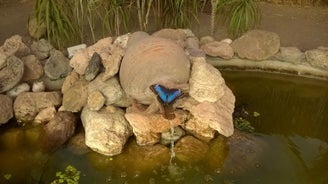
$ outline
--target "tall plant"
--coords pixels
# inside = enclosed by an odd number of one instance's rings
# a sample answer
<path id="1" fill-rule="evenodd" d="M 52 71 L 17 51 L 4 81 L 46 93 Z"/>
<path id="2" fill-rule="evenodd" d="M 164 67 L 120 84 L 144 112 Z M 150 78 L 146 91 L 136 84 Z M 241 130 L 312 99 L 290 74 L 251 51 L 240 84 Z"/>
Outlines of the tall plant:
<path id="1" fill-rule="evenodd" d="M 222 13 L 223 20 L 224 20 L 227 26 L 227 30 L 229 34 L 233 37 L 237 37 L 238 36 L 259 24 L 261 15 L 260 10 L 255 0 L 232 0 L 226 2 L 225 7 Z"/>
<path id="2" fill-rule="evenodd" d="M 251 28 L 257 26 L 260 21 L 261 14 L 258 6 L 256 0 L 211 0 L 212 9 L 211 22 L 211 34 L 214 35 L 215 23 L 215 18 L 218 16 L 223 19 L 224 23 L 226 24 L 228 33 L 233 37 L 236 37 L 245 32 Z"/>
<path id="3" fill-rule="evenodd" d="M 76 36 L 77 31 L 72 22 L 70 18 L 72 14 L 71 5 L 67 1 L 53 0 L 36 0 L 35 15 L 37 19 L 38 25 L 40 26 L 44 23 L 46 26 L 46 30 L 47 39 L 51 41 L 56 47 L 60 48 L 69 43 L 76 41 L 77 37 Z"/>

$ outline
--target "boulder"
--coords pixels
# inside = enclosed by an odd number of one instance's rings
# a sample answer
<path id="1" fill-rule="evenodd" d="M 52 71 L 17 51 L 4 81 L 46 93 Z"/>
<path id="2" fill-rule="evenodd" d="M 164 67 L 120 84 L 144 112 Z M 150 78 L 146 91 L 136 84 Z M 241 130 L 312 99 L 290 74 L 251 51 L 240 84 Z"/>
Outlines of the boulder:
<path id="1" fill-rule="evenodd" d="M 101 72 L 94 80 L 89 83 L 87 87 L 88 93 L 90 93 L 94 91 L 98 91 L 102 93 L 106 100 L 105 104 L 108 105 L 110 105 L 118 103 L 124 96 L 124 92 L 120 85 L 118 80 L 117 77 L 113 77 L 105 81 L 102 80 L 104 75 L 106 74 L 102 73 Z"/>
<path id="2" fill-rule="evenodd" d="M 22 79 L 22 81 L 29 81 L 39 79 L 43 76 L 44 72 L 43 67 L 41 63 L 38 58 L 34 55 L 29 55 L 27 56 L 22 58 L 22 60 L 24 64 L 24 73 Z"/>
<path id="3" fill-rule="evenodd" d="M 70 59 L 69 64 L 74 70 L 76 72 L 81 75 L 84 75 L 86 69 L 89 64 L 89 62 L 91 58 L 91 56 L 89 56 L 89 53 L 87 49 L 81 49 L 77 51 L 76 52 L 72 58 Z"/>
<path id="4" fill-rule="evenodd" d="M 75 115 L 71 112 L 65 111 L 61 111 L 56 113 L 55 117 L 43 127 L 44 129 L 45 134 L 43 142 L 43 147 L 47 150 L 54 150 L 58 148 L 68 141 L 74 134 L 75 133 L 76 125 L 76 119 Z"/>
<path id="5" fill-rule="evenodd" d="M 100 66 L 101 62 L 101 59 L 99 55 L 95 52 L 92 56 L 86 69 L 85 74 L 85 78 L 87 81 L 91 81 L 92 80 L 98 75 L 101 65 Z"/>
<path id="6" fill-rule="evenodd" d="M 43 81 L 34 81 L 32 85 L 32 91 L 35 92 L 41 92 L 45 91 L 46 86 L 45 85 Z"/>
<path id="7" fill-rule="evenodd" d="M 227 137 L 231 136 L 234 130 L 232 114 L 234 110 L 235 97 L 231 91 L 227 86 L 223 85 L 222 87 L 224 91 L 223 96 L 219 100 L 215 102 L 211 102 L 205 101 L 200 103 L 194 101 L 196 100 L 190 98 L 183 103 L 183 108 L 189 111 L 192 115 L 194 119 L 187 122 L 188 128 L 187 130 L 192 133 L 196 134 L 196 137 L 200 137 L 201 139 L 206 140 L 213 138 L 211 132 L 211 128 L 217 131 L 221 134 Z M 201 126 L 196 126 L 201 122 Z M 189 122 L 193 120 L 195 122 Z M 188 123 L 193 123 L 189 125 Z"/>
<path id="8" fill-rule="evenodd" d="M 201 46 L 201 47 L 207 55 L 215 57 L 220 57 L 224 59 L 231 59 L 234 55 L 234 51 L 230 45 L 229 43 L 222 41 L 212 41 L 214 42 L 207 43 Z"/>
<path id="9" fill-rule="evenodd" d="M 305 56 L 303 52 L 299 49 L 296 47 L 280 47 L 280 48 L 279 52 L 275 55 L 275 58 L 279 60 L 296 64 L 299 64 L 305 60 Z"/>
<path id="10" fill-rule="evenodd" d="M 166 119 L 160 114 L 155 113 L 149 114 L 142 112 L 126 112 L 125 117 L 128 121 L 132 127 L 134 135 L 136 136 L 138 146 L 139 145 L 152 145 L 160 141 L 160 133 L 166 132 L 166 131 L 170 130 L 171 126 L 175 127 L 180 125 L 185 121 L 186 121 L 188 114 L 184 111 L 180 110 L 176 110 L 175 113 L 175 118 L 171 120 Z"/>
<path id="11" fill-rule="evenodd" d="M 71 70 L 71 68 L 69 65 L 69 60 L 63 54 L 63 53 L 57 50 L 53 50 L 52 52 L 51 50 L 50 56 L 45 63 L 44 70 L 45 74 L 51 79 L 55 80 L 66 77 Z"/>
<path id="12" fill-rule="evenodd" d="M 18 35 L 15 35 L 5 40 L 4 44 L 0 47 L 0 53 L 2 53 L 8 57 L 11 56 L 22 57 L 28 55 L 30 52 L 30 48 L 22 41 L 22 37 Z"/>
<path id="13" fill-rule="evenodd" d="M 225 88 L 221 87 L 225 85 L 225 82 L 218 69 L 207 63 L 206 62 L 205 58 L 201 58 L 203 59 L 196 60 L 193 62 L 191 71 L 191 75 L 189 81 L 190 87 L 189 91 L 189 95 L 195 99 L 199 102 L 203 102 L 206 101 L 211 102 L 215 102 L 219 100 L 224 94 L 224 89 Z"/>
<path id="14" fill-rule="evenodd" d="M 16 98 L 14 102 L 14 111 L 16 119 L 20 122 L 28 122 L 32 121 L 39 112 L 43 109 L 54 106 L 54 107 L 58 107 L 61 103 L 62 101 L 62 97 L 60 92 L 26 92 L 19 94 Z"/>
<path id="15" fill-rule="evenodd" d="M 25 83 L 22 83 L 18 85 L 6 92 L 6 96 L 7 95 L 13 98 L 17 97 L 20 93 L 26 92 L 30 91 L 30 87 L 29 84 Z"/>
<path id="16" fill-rule="evenodd" d="M 176 44 L 172 40 L 151 36 L 141 36 L 143 39 L 135 38 L 132 34 L 130 40 L 136 40 L 128 43 L 128 47 L 122 61 L 119 76 L 122 87 L 127 94 L 129 96 L 141 103 L 146 104 L 150 104 L 154 102 L 155 97 L 149 87 L 153 84 L 160 84 L 168 88 L 177 88 L 177 85 L 188 83 L 190 72 L 190 63 L 183 49 Z"/>
<path id="17" fill-rule="evenodd" d="M 169 28 L 165 28 L 163 29 L 162 29 L 158 31 L 153 33 L 152 36 L 159 37 L 172 40 L 178 42 L 184 42 L 186 40 L 187 36 L 185 32 L 181 29 L 173 29 Z"/>
<path id="18" fill-rule="evenodd" d="M 52 45 L 45 39 L 41 39 L 37 41 L 33 41 L 30 48 L 31 48 L 32 52 L 40 61 L 45 59 L 49 57 L 50 56 L 50 52 L 53 48 L 54 49 Z"/>
<path id="19" fill-rule="evenodd" d="M 87 102 L 88 95 L 87 86 L 88 82 L 84 80 L 80 80 L 75 83 L 68 89 L 63 93 L 63 98 L 62 105 L 61 109 L 68 111 L 75 112 L 79 112 Z"/>
<path id="20" fill-rule="evenodd" d="M 259 61 L 267 59 L 273 56 L 279 51 L 280 45 L 280 37 L 275 33 L 267 31 L 259 30 L 251 30 L 243 35 L 237 39 L 233 41 L 232 46 L 233 50 L 237 53 L 240 58 L 244 58 L 256 61 Z"/>
<path id="21" fill-rule="evenodd" d="M 0 109 L 0 125 L 3 124 L 7 123 L 12 117 L 13 119 L 13 101 L 9 96 L 0 94 L 0 100 L 1 104 Z"/>
<path id="22" fill-rule="evenodd" d="M 41 110 L 36 116 L 33 121 L 33 123 L 40 124 L 44 124 L 48 122 L 54 118 L 57 112 L 56 108 L 53 105 L 52 107 L 48 107 L 44 109 Z"/>
<path id="23" fill-rule="evenodd" d="M 111 106 L 107 106 L 98 111 L 91 111 L 88 107 L 84 107 L 82 111 L 81 116 L 82 123 L 84 127 L 85 133 L 85 142 L 88 147 L 97 152 L 109 156 L 116 155 L 121 153 L 128 138 L 132 135 L 132 131 L 130 126 L 124 117 L 124 111 L 118 108 Z"/>
<path id="24" fill-rule="evenodd" d="M 0 93 L 7 91 L 12 88 L 20 82 L 24 73 L 24 63 L 20 59 L 15 56 L 9 56 L 6 60 L 4 64 L 1 66 L 0 67 Z"/>
<path id="25" fill-rule="evenodd" d="M 110 50 L 111 54 L 105 57 L 105 55 L 101 61 L 105 69 L 104 73 L 102 77 L 102 80 L 106 80 L 109 79 L 118 73 L 123 55 L 124 55 L 124 50 L 120 47 L 116 45 L 112 45 Z"/>
<path id="26" fill-rule="evenodd" d="M 90 110 L 94 111 L 98 111 L 99 110 L 104 106 L 106 99 L 102 94 L 101 92 L 97 91 L 93 91 L 88 94 L 87 104 Z"/>
<path id="27" fill-rule="evenodd" d="M 65 79 L 63 83 L 61 88 L 61 92 L 64 93 L 70 88 L 78 81 L 80 80 L 80 75 L 74 70 L 72 70 Z"/>
<path id="28" fill-rule="evenodd" d="M 323 69 L 328 69 L 328 47 L 318 47 L 318 48 L 306 51 L 305 54 L 307 62 L 311 64 L 312 66 Z"/>

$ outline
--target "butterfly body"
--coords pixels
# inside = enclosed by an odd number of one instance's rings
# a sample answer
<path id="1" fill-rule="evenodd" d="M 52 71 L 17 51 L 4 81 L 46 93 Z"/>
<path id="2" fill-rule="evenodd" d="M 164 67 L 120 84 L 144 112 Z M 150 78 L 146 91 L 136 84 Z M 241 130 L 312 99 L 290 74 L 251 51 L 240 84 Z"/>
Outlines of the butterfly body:
<path id="1" fill-rule="evenodd" d="M 183 92 L 179 89 L 170 89 L 158 84 L 153 84 L 155 85 L 151 85 L 150 88 L 157 96 L 158 101 L 160 102 L 164 110 L 164 117 L 167 119 L 172 119 L 176 116 L 174 116 L 174 111 L 173 104 L 175 101 L 177 99 L 182 96 Z"/>

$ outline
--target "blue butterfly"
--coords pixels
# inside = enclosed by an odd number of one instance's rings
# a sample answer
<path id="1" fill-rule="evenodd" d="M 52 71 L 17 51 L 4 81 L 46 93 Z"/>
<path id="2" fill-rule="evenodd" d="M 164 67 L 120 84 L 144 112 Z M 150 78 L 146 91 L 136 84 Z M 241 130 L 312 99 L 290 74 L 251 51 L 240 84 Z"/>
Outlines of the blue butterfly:
<path id="1" fill-rule="evenodd" d="M 174 114 L 173 104 L 175 100 L 183 95 L 182 91 L 179 89 L 169 89 L 161 85 L 157 84 L 154 84 L 150 86 L 150 88 L 157 96 L 158 101 L 162 104 L 164 111 L 164 117 L 167 119 L 172 119 L 175 117 Z"/>

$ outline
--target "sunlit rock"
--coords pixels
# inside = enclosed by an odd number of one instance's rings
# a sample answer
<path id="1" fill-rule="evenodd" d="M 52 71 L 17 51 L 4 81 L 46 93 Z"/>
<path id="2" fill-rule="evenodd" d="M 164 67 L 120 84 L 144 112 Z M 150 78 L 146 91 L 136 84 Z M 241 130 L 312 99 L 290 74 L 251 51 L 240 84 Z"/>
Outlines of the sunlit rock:
<path id="1" fill-rule="evenodd" d="M 189 95 L 195 99 L 200 102 L 208 101 L 209 102 L 215 102 L 219 100 L 224 94 L 224 90 L 223 87 L 225 84 L 224 80 L 219 71 L 211 65 L 206 63 L 205 58 L 202 60 L 198 60 L 193 62 L 191 73 L 191 76 L 189 81 L 190 85 Z"/>
<path id="2" fill-rule="evenodd" d="M 264 60 L 269 58 L 274 55 L 279 51 L 280 45 L 280 37 L 275 33 L 267 31 L 261 30 L 251 30 L 243 35 L 237 39 L 233 41 L 232 46 L 234 50 L 238 55 L 240 58 L 244 58 L 256 61 Z"/>
<path id="3" fill-rule="evenodd" d="M 39 124 L 43 124 L 48 122 L 54 118 L 56 114 L 57 111 L 55 107 L 53 105 L 52 107 L 48 107 L 44 109 L 41 110 L 36 116 L 33 121 L 33 123 Z"/>
<path id="4" fill-rule="evenodd" d="M 201 47 L 207 55 L 216 57 L 220 57 L 226 59 L 230 59 L 234 56 L 234 52 L 232 48 L 229 43 L 222 41 L 212 41 L 214 42 L 207 43 L 201 46 Z"/>
<path id="5" fill-rule="evenodd" d="M 73 112 L 79 112 L 87 102 L 88 93 L 87 90 L 87 81 L 83 80 L 80 80 L 75 83 L 68 89 L 63 93 L 62 109 Z"/>
<path id="6" fill-rule="evenodd" d="M 21 58 L 24 64 L 24 73 L 22 79 L 22 81 L 28 81 L 33 80 L 40 79 L 44 73 L 43 67 L 41 63 L 37 58 L 35 55 L 29 55 L 22 58 Z"/>
<path id="7" fill-rule="evenodd" d="M 114 45 L 116 45 L 124 49 L 128 48 L 127 47 L 127 45 L 131 35 L 132 34 L 128 33 L 117 37 L 114 41 L 114 43 L 113 41 Z"/>
<path id="8" fill-rule="evenodd" d="M 69 64 L 74 70 L 76 72 L 81 75 L 84 75 L 86 69 L 88 65 L 91 58 L 91 56 L 89 56 L 89 53 L 87 49 L 81 49 L 77 51 L 71 59 L 70 58 Z"/>
<path id="9" fill-rule="evenodd" d="M 190 163 L 191 162 L 196 162 L 202 160 L 206 155 L 206 153 L 208 149 L 208 145 L 205 143 L 197 139 L 192 136 L 185 136 L 177 142 L 174 148 L 174 149 L 177 159 L 181 161 Z"/>
<path id="10" fill-rule="evenodd" d="M 57 107 L 61 104 L 62 100 L 62 97 L 60 92 L 25 92 L 20 94 L 16 97 L 16 98 L 14 102 L 14 110 L 15 116 L 18 121 L 27 122 L 32 121 L 39 112 L 43 109 L 54 106 Z"/>
<path id="11" fill-rule="evenodd" d="M 121 153 L 128 138 L 131 136 L 132 132 L 131 128 L 129 124 L 124 117 L 124 113 L 121 109 L 111 106 L 106 107 L 98 111 L 91 111 L 88 107 L 84 107 L 82 111 L 81 116 L 82 123 L 84 127 L 85 133 L 85 137 L 86 145 L 93 150 L 99 153 L 106 155 L 115 155 Z"/>
<path id="12" fill-rule="evenodd" d="M 111 54 L 105 57 L 106 56 L 102 57 L 102 58 L 101 62 L 105 69 L 104 74 L 102 77 L 103 82 L 104 81 L 111 78 L 112 77 L 118 73 L 123 55 L 124 55 L 124 50 L 120 47 L 116 45 L 112 45 L 110 48 L 110 52 Z"/>
<path id="13" fill-rule="evenodd" d="M 311 64 L 311 65 L 315 67 L 324 69 L 328 69 L 328 47 L 318 47 L 318 48 L 306 51 L 305 54 L 307 62 Z"/>
<path id="14" fill-rule="evenodd" d="M 0 93 L 4 92 L 12 88 L 20 82 L 22 78 L 24 71 L 24 64 L 21 59 L 20 59 L 15 56 L 9 56 L 6 60 L 2 65 L 0 69 Z"/>
<path id="15" fill-rule="evenodd" d="M 221 134 L 227 137 L 232 135 L 234 130 L 233 123 L 232 115 L 234 108 L 235 98 L 231 90 L 227 86 L 223 85 L 222 87 L 224 91 L 223 94 L 224 94 L 218 101 L 214 102 L 210 102 L 206 101 L 199 103 L 192 99 L 184 101 L 183 105 L 184 109 L 188 110 L 193 116 L 190 121 L 186 123 L 186 129 L 190 132 L 195 134 L 195 136 L 201 139 L 206 140 L 213 138 L 212 136 L 211 129 L 213 129 L 217 131 Z M 200 126 L 200 122 L 202 123 Z"/>
<path id="16" fill-rule="evenodd" d="M 32 85 L 32 91 L 35 92 L 41 92 L 45 91 L 46 86 L 45 85 L 43 81 L 34 81 Z"/>
<path id="17" fill-rule="evenodd" d="M 203 123 L 203 122 L 195 118 L 191 118 L 186 122 L 184 127 L 186 130 L 186 131 L 190 133 L 199 139 L 204 141 L 207 142 L 208 142 L 215 137 L 215 130 L 208 125 L 207 123 Z"/>
<path id="18" fill-rule="evenodd" d="M 13 101 L 9 96 L 0 94 L 0 103 L 1 101 L 0 110 L 0 125 L 3 124 L 7 123 L 13 116 Z"/>
<path id="19" fill-rule="evenodd" d="M 88 96 L 87 104 L 90 110 L 97 111 L 101 109 L 105 103 L 106 99 L 105 98 L 102 94 L 101 92 L 97 91 L 93 91 L 89 93 Z"/>
<path id="20" fill-rule="evenodd" d="M 17 97 L 20 93 L 26 92 L 30 91 L 31 86 L 30 88 L 29 84 L 25 83 L 20 83 L 22 84 L 19 84 L 8 91 L 6 92 L 6 96 L 7 95 L 13 98 Z"/>
<path id="21" fill-rule="evenodd" d="M 133 129 L 133 133 L 135 134 L 137 141 L 138 145 L 152 145 L 160 141 L 160 135 L 159 133 L 165 132 L 169 130 L 171 126 L 171 124 L 175 127 L 182 124 L 187 118 L 187 113 L 184 111 L 180 110 L 176 110 L 175 113 L 175 118 L 171 120 L 165 119 L 162 115 L 162 114 L 155 113 L 149 114 L 142 112 L 130 112 L 125 114 L 125 118 L 128 120 L 131 125 Z"/>
<path id="22" fill-rule="evenodd" d="M 75 115 L 71 112 L 67 111 L 61 111 L 56 114 L 54 118 L 44 126 L 44 130 L 45 134 L 43 138 L 43 147 L 47 150 L 54 150 L 58 148 L 68 141 L 70 137 L 72 137 L 75 132 L 76 126 L 76 119 Z"/>

